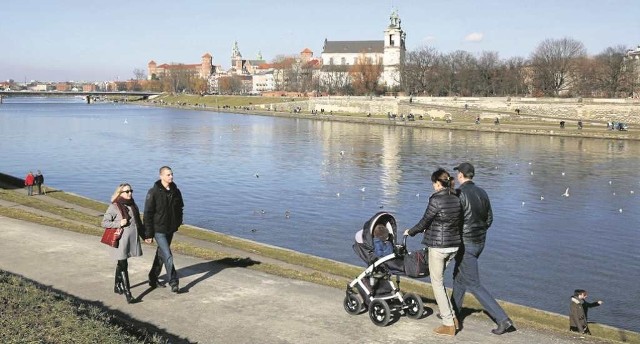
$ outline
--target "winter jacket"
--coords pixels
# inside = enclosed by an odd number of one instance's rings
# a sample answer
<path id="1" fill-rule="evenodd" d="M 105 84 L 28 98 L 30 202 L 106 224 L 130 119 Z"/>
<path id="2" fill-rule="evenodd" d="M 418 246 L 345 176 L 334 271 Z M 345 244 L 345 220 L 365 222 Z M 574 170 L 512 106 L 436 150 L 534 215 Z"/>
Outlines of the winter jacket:
<path id="1" fill-rule="evenodd" d="M 462 208 L 464 222 L 462 228 L 462 232 L 463 242 L 468 242 L 481 244 L 485 242 L 487 229 L 491 226 L 493 219 L 491 204 L 487 194 L 483 189 L 477 186 L 471 181 L 467 181 L 462 184 L 458 190 L 459 197 Z"/>
<path id="2" fill-rule="evenodd" d="M 30 186 L 34 185 L 34 181 L 35 179 L 33 174 L 30 173 L 26 176 L 25 181 L 25 186 Z"/>
<path id="3" fill-rule="evenodd" d="M 570 330 L 576 332 L 587 334 L 591 334 L 588 327 L 588 323 L 587 316 L 588 308 L 599 306 L 600 304 L 596 302 L 591 303 L 573 296 L 570 303 Z"/>
<path id="4" fill-rule="evenodd" d="M 183 209 L 184 205 L 181 193 L 175 183 L 171 183 L 168 190 L 162 185 L 159 179 L 148 192 L 146 197 L 144 209 L 144 216 L 145 238 L 152 238 L 156 232 L 161 233 L 170 234 L 177 231 L 183 220 Z"/>
<path id="5" fill-rule="evenodd" d="M 461 243 L 461 239 L 460 232 L 462 224 L 462 213 L 460 201 L 458 197 L 447 189 L 443 189 L 435 193 L 430 196 L 428 205 L 422 218 L 418 223 L 409 230 L 409 235 L 413 236 L 420 232 L 425 232 L 422 242 L 425 246 L 435 248 L 444 248 L 459 247 Z"/>

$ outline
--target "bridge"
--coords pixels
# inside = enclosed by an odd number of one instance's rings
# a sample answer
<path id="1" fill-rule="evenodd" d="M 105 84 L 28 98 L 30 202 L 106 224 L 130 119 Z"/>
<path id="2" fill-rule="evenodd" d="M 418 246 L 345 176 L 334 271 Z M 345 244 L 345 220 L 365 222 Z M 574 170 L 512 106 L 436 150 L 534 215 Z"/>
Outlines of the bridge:
<path id="1" fill-rule="evenodd" d="M 0 90 L 0 103 L 1 105 L 4 97 L 19 96 L 85 96 L 88 104 L 91 103 L 92 98 L 103 96 L 139 96 L 144 99 L 147 99 L 148 97 L 161 94 L 161 92 L 139 91 L 121 91 L 117 92 L 101 91 L 28 91 L 24 90 L 18 91 L 10 91 Z"/>

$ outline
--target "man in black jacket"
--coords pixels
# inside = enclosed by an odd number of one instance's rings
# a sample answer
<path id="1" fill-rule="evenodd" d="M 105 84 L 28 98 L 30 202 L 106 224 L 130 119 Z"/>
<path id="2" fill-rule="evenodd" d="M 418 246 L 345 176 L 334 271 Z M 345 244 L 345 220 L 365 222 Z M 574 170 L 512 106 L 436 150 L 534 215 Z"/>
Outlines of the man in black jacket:
<path id="1" fill-rule="evenodd" d="M 164 166 L 159 169 L 160 174 L 160 178 L 147 193 L 144 210 L 144 226 L 146 230 L 145 238 L 155 238 L 157 245 L 157 249 L 153 264 L 148 276 L 149 278 L 149 285 L 154 288 L 158 286 L 158 277 L 164 264 L 167 274 L 169 283 L 172 292 L 178 293 L 179 289 L 179 280 L 176 272 L 170 247 L 174 233 L 177 231 L 183 220 L 183 209 L 184 205 L 181 192 L 173 181 L 173 173 L 170 167 Z"/>
<path id="2" fill-rule="evenodd" d="M 458 171 L 457 179 L 460 185 L 458 192 L 464 218 L 462 233 L 462 245 L 457 254 L 454 272 L 454 278 L 452 298 L 452 304 L 457 314 L 460 315 L 464 295 L 467 290 L 473 294 L 487 312 L 499 326 L 491 332 L 498 335 L 515 330 L 512 322 L 502 308 L 480 282 L 478 267 L 478 259 L 484 248 L 487 230 L 491 226 L 493 219 L 491 204 L 487 194 L 483 189 L 475 185 L 472 180 L 476 171 L 471 163 L 464 162 L 453 169 Z"/>

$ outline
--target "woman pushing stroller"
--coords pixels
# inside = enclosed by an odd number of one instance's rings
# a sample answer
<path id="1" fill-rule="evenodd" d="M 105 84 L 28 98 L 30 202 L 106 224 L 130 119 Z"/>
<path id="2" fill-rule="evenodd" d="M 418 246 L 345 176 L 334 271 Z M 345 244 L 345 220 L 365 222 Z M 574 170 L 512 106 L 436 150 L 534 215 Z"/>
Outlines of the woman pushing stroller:
<path id="1" fill-rule="evenodd" d="M 422 218 L 416 225 L 405 231 L 404 235 L 414 236 L 420 232 L 424 232 L 423 244 L 428 247 L 428 257 L 431 282 L 434 294 L 442 319 L 442 325 L 434 329 L 434 333 L 441 335 L 454 336 L 459 326 L 454 314 L 450 299 L 447 294 L 444 284 L 444 271 L 449 262 L 453 259 L 461 244 L 460 232 L 463 222 L 461 205 L 454 189 L 454 180 L 446 170 L 440 168 L 431 174 L 431 179 L 435 192 L 430 196 L 428 205 Z"/>

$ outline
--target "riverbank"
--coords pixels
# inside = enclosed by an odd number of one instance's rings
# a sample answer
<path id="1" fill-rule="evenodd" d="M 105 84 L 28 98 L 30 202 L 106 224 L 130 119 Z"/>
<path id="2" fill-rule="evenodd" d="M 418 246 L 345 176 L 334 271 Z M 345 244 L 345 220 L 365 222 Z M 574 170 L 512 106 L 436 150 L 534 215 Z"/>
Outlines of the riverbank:
<path id="1" fill-rule="evenodd" d="M 265 273 L 331 287 L 330 308 L 329 316 L 336 317 L 336 312 L 345 315 L 339 304 L 342 300 L 345 284 L 362 271 L 362 267 L 358 267 L 225 235 L 189 226 L 183 226 L 176 238 L 175 252 L 205 261 L 215 261 L 223 265 L 233 265 L 239 262 L 252 262 L 245 269 L 259 273 Z M 106 206 L 105 204 L 52 189 L 46 196 L 28 197 L 22 187 L 22 180 L 1 174 L 2 188 L 0 192 L 0 215 L 64 229 L 89 234 L 88 241 L 99 247 L 97 237 L 103 231 L 99 226 L 100 217 Z M 522 331 L 540 331 L 552 337 L 573 338 L 566 330 L 568 321 L 566 316 L 546 312 L 508 303 L 501 302 Z M 593 340 L 598 338 L 626 342 L 640 342 L 640 337 L 635 333 L 597 324 L 592 324 Z M 476 325 L 465 327 L 465 332 L 487 333 L 494 324 L 479 312 L 479 305 L 469 297 L 467 303 L 471 313 L 478 315 L 470 318 L 480 322 Z M 435 308 L 428 284 L 413 280 L 403 279 L 402 286 L 404 291 L 418 292 L 423 296 L 428 307 Z M 363 326 L 372 326 L 365 317 L 339 317 L 353 327 L 352 321 L 360 321 L 364 318 Z M 110 268 L 105 268 L 104 277 L 98 281 L 93 281 L 101 293 L 99 283 L 108 283 L 112 272 Z M 198 275 L 209 271 L 200 269 L 198 273 L 189 274 L 194 280 L 203 276 Z M 429 322 L 428 327 L 437 323 L 433 316 L 427 316 L 424 320 Z M 92 264 L 103 268 L 101 264 L 110 264 L 105 261 Z M 145 246 L 146 252 L 152 252 L 152 247 Z M 143 272 L 137 279 L 144 280 Z M 218 283 L 217 278 L 213 278 L 214 284 Z M 195 261 L 194 266 L 203 263 Z M 407 323 L 403 318 L 399 323 Z M 117 304 L 118 299 L 110 302 Z M 178 258 L 183 261 L 188 258 Z M 468 340 L 478 340 L 472 337 Z"/>
<path id="2" fill-rule="evenodd" d="M 640 131 L 638 126 L 633 127 L 640 119 L 640 107 L 634 103 L 626 106 L 630 108 L 627 112 L 634 113 L 615 117 L 624 119 L 630 126 L 627 131 L 609 130 L 606 121 L 598 119 L 603 116 L 582 116 L 586 110 L 566 111 L 548 113 L 535 108 L 535 112 L 513 111 L 500 108 L 495 104 L 504 102 L 499 100 L 492 102 L 474 102 L 462 99 L 448 102 L 423 99 L 367 99 L 362 97 L 357 99 L 357 106 L 348 104 L 356 97 L 330 97 L 313 99 L 303 98 L 237 97 L 230 100 L 223 98 L 182 95 L 177 97 L 161 96 L 153 100 L 136 102 L 142 105 L 162 106 L 185 109 L 307 119 L 393 126 L 499 133 L 506 133 L 563 137 L 590 138 L 624 140 L 640 140 Z M 548 102 L 544 104 L 549 108 L 566 103 Z M 395 119 L 390 119 L 387 113 L 396 114 Z M 414 115 L 413 121 L 407 118 L 409 113 Z M 560 128 L 560 120 L 565 122 L 564 128 Z M 572 105 L 577 109 L 582 106 L 577 103 Z M 582 121 L 582 128 L 578 128 L 578 121 Z M 515 108 L 516 104 L 509 104 L 508 107 Z M 395 111 L 382 112 L 387 109 Z M 536 105 L 544 103 L 540 100 Z M 472 102 L 472 106 L 464 106 Z M 497 117 L 499 124 L 495 123 Z M 378 104 L 383 102 L 387 105 Z M 476 123 L 477 118 L 481 119 Z"/>

